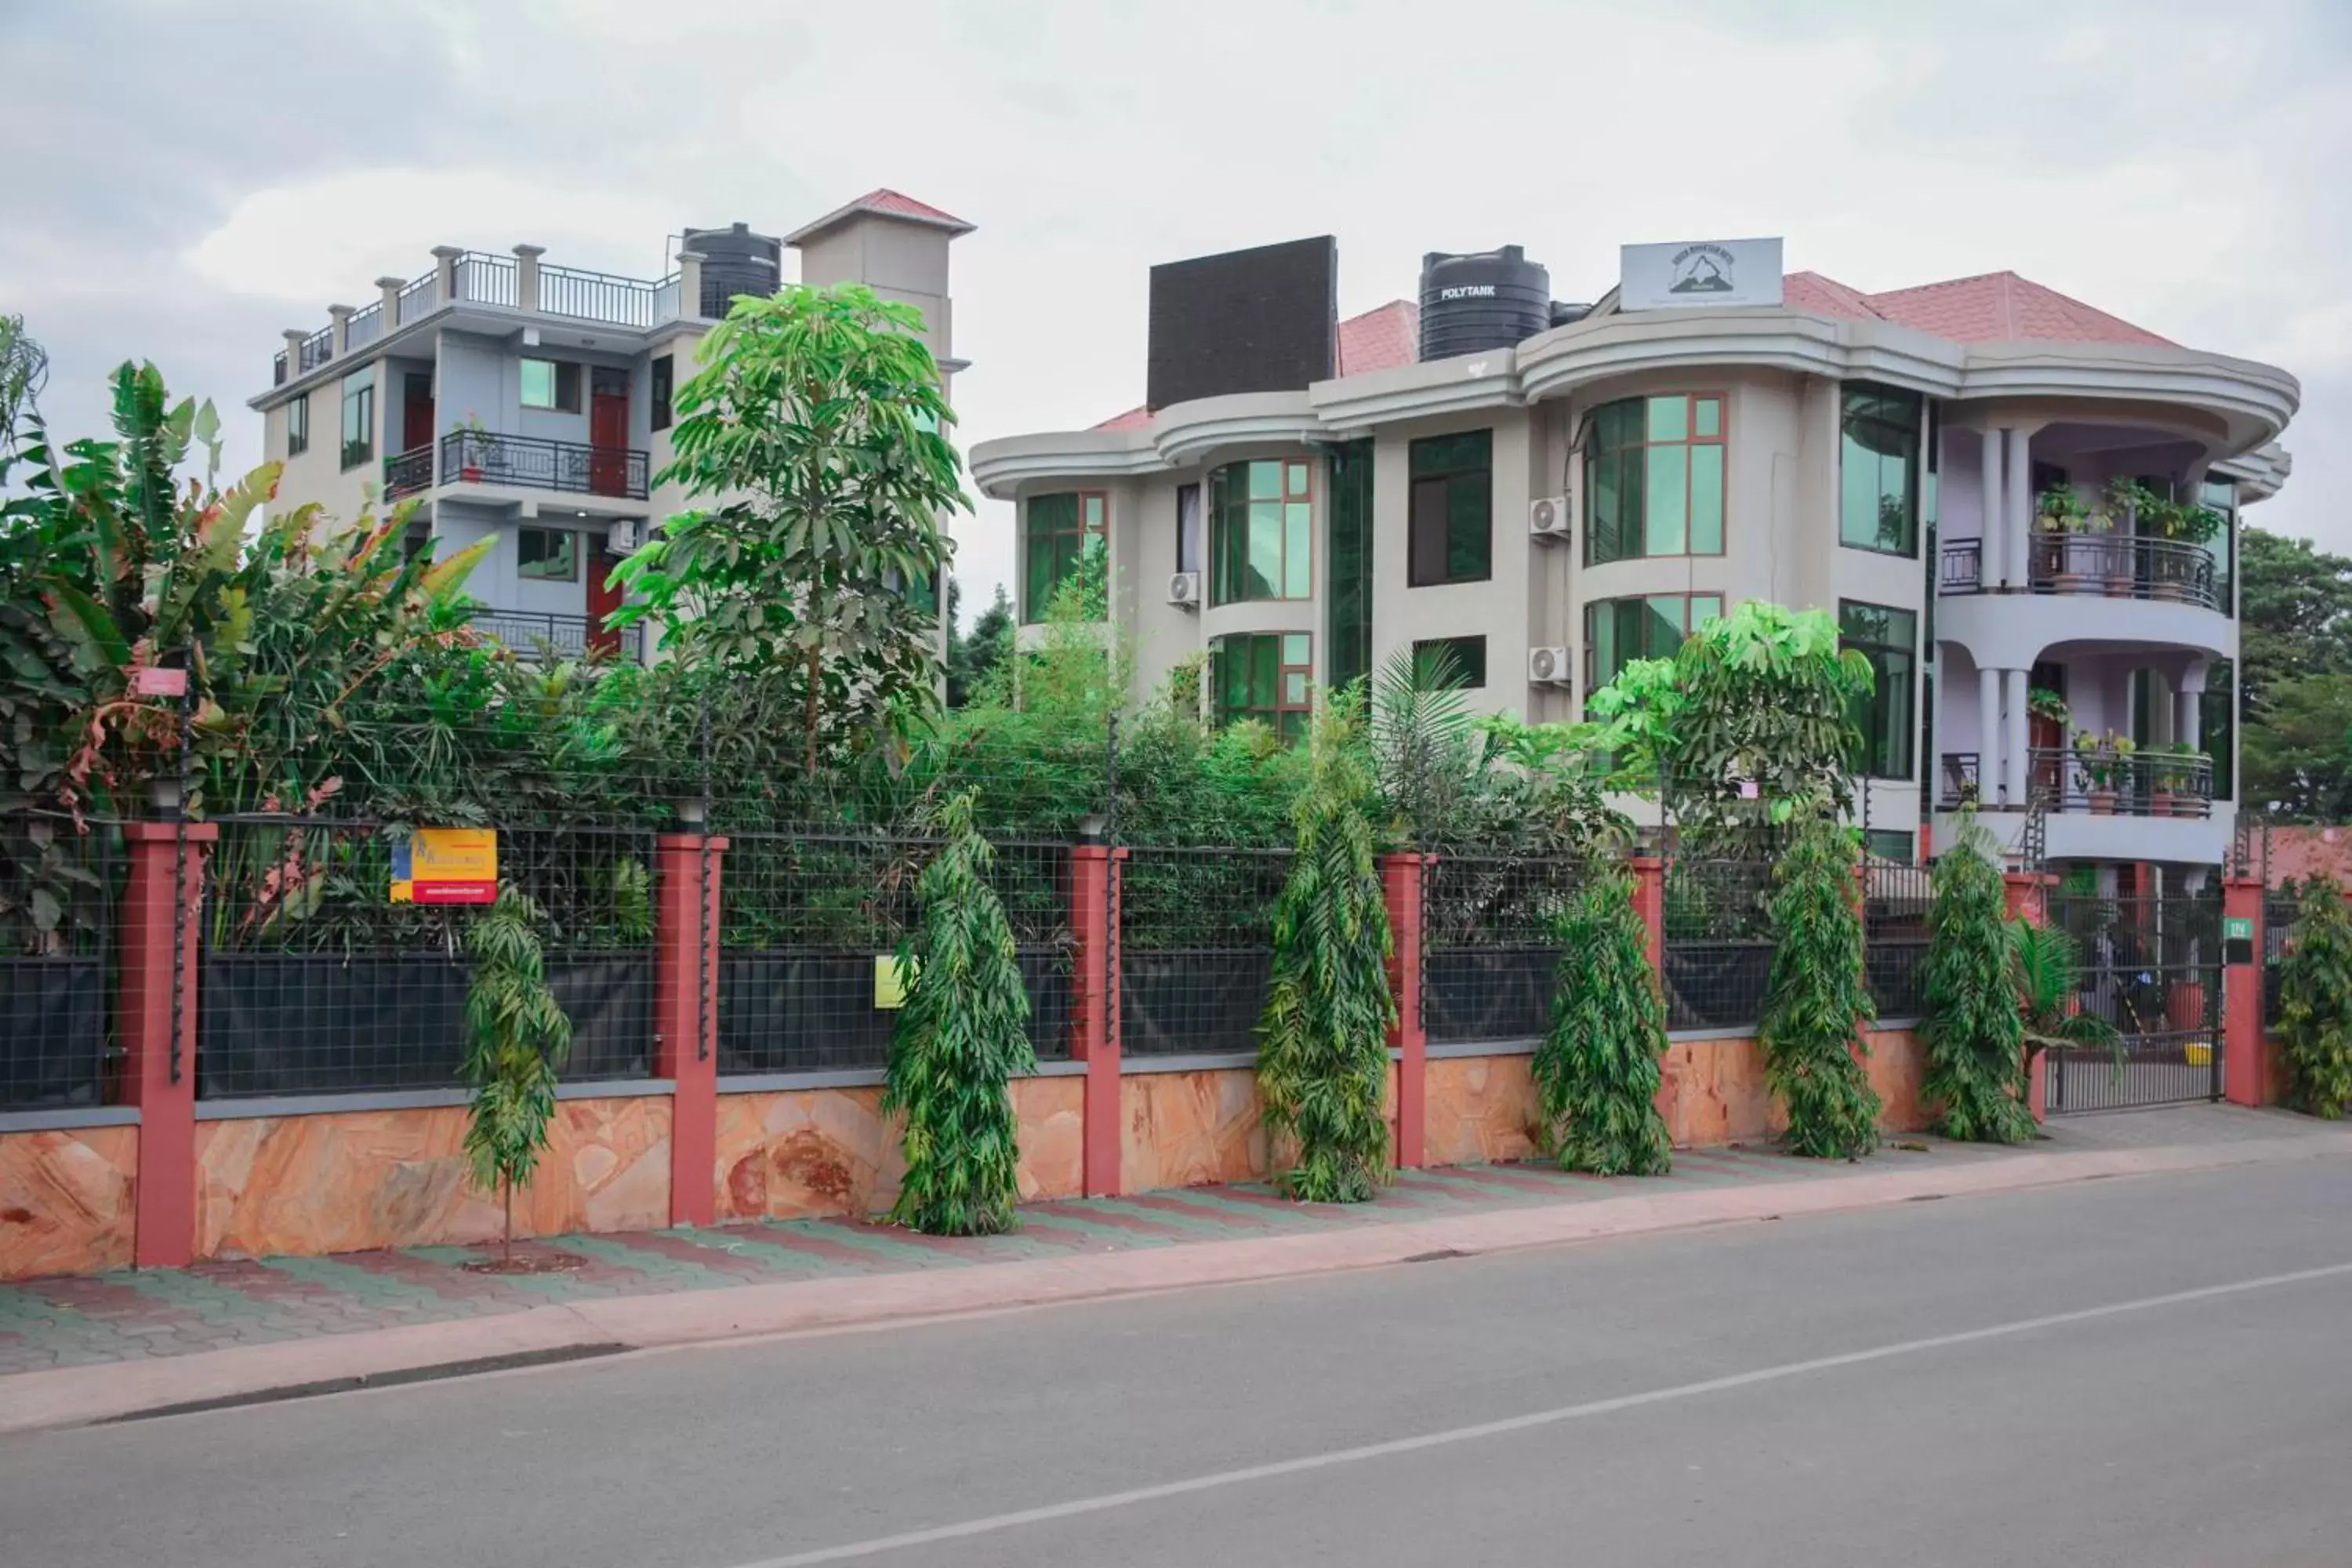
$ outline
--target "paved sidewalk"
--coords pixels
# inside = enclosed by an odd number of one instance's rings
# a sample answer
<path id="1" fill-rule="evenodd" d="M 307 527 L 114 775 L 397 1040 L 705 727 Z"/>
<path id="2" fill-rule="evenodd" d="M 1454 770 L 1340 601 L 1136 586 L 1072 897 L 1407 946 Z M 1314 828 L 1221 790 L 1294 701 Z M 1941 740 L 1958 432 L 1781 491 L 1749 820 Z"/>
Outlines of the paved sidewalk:
<path id="1" fill-rule="evenodd" d="M 518 1245 L 518 1255 L 568 1258 L 567 1272 L 492 1276 L 462 1268 L 494 1248 L 423 1247 L 319 1258 L 284 1258 L 0 1286 L 0 1431 L 484 1357 L 595 1347 L 670 1344 L 1392 1263 L 1433 1252 L 1484 1250 L 2128 1174 L 2352 1153 L 2352 1131 L 2277 1113 L 2200 1108 L 2064 1121 L 2031 1149 L 2001 1150 L 1903 1139 L 1859 1165 L 1795 1160 L 1761 1148 L 1681 1152 L 1666 1178 L 1602 1181 L 1532 1164 L 1409 1172 L 1376 1204 L 1346 1207 L 1293 1205 L 1259 1185 L 1200 1188 L 1025 1206 L 1022 1231 L 1007 1237 L 949 1240 L 838 1218 L 548 1239 Z"/>

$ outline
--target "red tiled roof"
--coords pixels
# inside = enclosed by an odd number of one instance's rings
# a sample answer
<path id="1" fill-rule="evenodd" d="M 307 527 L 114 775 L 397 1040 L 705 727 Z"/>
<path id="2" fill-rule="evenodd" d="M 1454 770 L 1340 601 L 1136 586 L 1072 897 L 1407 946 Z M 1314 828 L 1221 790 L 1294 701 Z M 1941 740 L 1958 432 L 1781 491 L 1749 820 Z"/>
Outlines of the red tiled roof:
<path id="1" fill-rule="evenodd" d="M 1115 431 L 1141 428 L 1149 426 L 1153 416 L 1148 407 L 1139 405 L 1091 426 L 1095 430 Z"/>
<path id="2" fill-rule="evenodd" d="M 2168 340 L 2007 270 L 1866 296 L 1867 304 L 1881 317 L 1958 343 L 1979 343 L 2037 341 L 2124 343 L 2170 347 Z"/>
<path id="3" fill-rule="evenodd" d="M 1399 300 L 1337 324 L 1336 374 L 1345 376 L 1393 368 L 1417 362 L 1419 307 L 1410 300 Z M 1144 427 L 1151 422 L 1151 410 L 1140 405 L 1113 416 L 1090 427 L 1097 430 L 1126 430 Z"/>
<path id="4" fill-rule="evenodd" d="M 908 219 L 947 229 L 951 237 L 971 232 L 976 226 L 889 188 L 877 188 L 786 236 L 785 243 L 797 246 L 832 227 L 851 216 L 861 213 L 877 213 Z"/>
<path id="5" fill-rule="evenodd" d="M 1844 284 L 1814 272 L 1801 271 L 1787 275 L 1784 280 L 1784 304 L 1790 309 L 1844 319 L 1882 320 L 1881 313 L 1873 307 L 1868 297 Z"/>

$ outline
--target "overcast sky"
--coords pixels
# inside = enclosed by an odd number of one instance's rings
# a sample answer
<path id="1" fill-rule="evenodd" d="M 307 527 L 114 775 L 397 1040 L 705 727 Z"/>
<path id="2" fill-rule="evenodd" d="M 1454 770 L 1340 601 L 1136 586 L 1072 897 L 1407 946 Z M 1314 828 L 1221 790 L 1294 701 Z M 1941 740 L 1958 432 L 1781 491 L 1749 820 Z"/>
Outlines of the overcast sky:
<path id="1" fill-rule="evenodd" d="M 1524 244 L 1563 298 L 1590 299 L 1612 283 L 1620 242 L 1782 234 L 1788 262 L 1873 290 L 2009 268 L 2186 343 L 2282 364 L 2303 381 L 2292 483 L 2252 521 L 2352 552 L 2352 4 L 2345 0 L 2127 0 L 2124 3 L 1518 5 L 1183 4 L 709 5 L 691 0 L 307 1 L 0 0 L 11 199 L 0 226 L 0 311 L 22 311 L 54 361 L 45 409 L 68 433 L 98 428 L 106 371 L 134 355 L 222 406 L 236 465 L 259 460 L 259 421 L 244 402 L 266 384 L 281 328 L 324 326 L 328 302 L 370 303 L 376 276 L 425 271 L 432 245 L 547 245 L 550 260 L 652 278 L 666 271 L 666 234 L 738 220 L 780 234 L 877 184 L 898 188 L 979 225 L 952 252 L 963 438 L 1085 426 L 1142 400 L 1147 268 L 1154 262 L 1328 231 L 1339 237 L 1343 314 L 1412 292 L 1421 253 Z M 1009 572 L 1011 509 L 988 501 L 957 527 L 967 616 Z"/>

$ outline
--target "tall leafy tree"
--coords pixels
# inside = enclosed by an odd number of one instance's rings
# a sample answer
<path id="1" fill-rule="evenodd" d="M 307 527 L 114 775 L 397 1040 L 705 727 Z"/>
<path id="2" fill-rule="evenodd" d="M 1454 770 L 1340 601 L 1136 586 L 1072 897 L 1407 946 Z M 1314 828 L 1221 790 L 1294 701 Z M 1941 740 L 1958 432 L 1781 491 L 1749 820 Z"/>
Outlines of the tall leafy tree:
<path id="1" fill-rule="evenodd" d="M 1309 1202 L 1369 1201 L 1391 1177 L 1391 1155 L 1383 1109 L 1389 1062 L 1386 1040 L 1398 1017 L 1385 967 L 1393 949 L 1368 810 L 1373 796 L 1356 704 L 1344 695 L 1323 705 L 1311 732 L 1311 777 L 1293 810 L 1297 841 L 1290 876 L 1275 907 L 1273 984 L 1259 1026 L 1258 1084 L 1267 1129 L 1291 1156 L 1276 1180 L 1288 1195 Z"/>
<path id="2" fill-rule="evenodd" d="M 1017 963 L 1014 935 L 990 878 L 994 848 L 972 826 L 974 796 L 967 791 L 946 801 L 939 815 L 945 840 L 918 879 L 922 926 L 897 960 L 906 1001 L 898 1016 L 881 1100 L 885 1113 L 904 1112 L 906 1173 L 891 1220 L 929 1235 L 989 1236 L 1015 1228 L 1018 1191 L 1017 1120 L 1008 1083 L 1013 1076 L 1034 1071 L 1037 1063 L 1026 1033 L 1029 1008 Z"/>
<path id="3" fill-rule="evenodd" d="M 1663 1175 L 1672 1163 L 1669 1133 L 1655 1102 L 1660 1084 L 1660 1058 L 1666 1047 L 1665 1011 L 1630 877 L 1612 862 L 1591 874 L 1559 925 L 1561 948 L 1549 1030 L 1532 1064 L 1543 1129 L 1562 1169 L 1604 1175 Z"/>
<path id="4" fill-rule="evenodd" d="M 520 890 L 501 886 L 495 904 L 472 922 L 464 939 L 474 965 L 466 1004 L 468 1052 L 461 1071 L 473 1089 L 464 1145 L 475 1184 L 501 1196 L 503 1207 L 502 1262 L 511 1264 L 514 1189 L 530 1184 L 545 1145 L 554 1112 L 557 1075 L 572 1041 L 572 1025 L 546 984 L 538 906 Z"/>
<path id="5" fill-rule="evenodd" d="M 963 709 L 992 693 L 994 674 L 1013 649 L 1016 624 L 1013 605 L 1003 585 L 998 584 L 992 602 L 975 617 L 968 633 L 952 622 L 960 608 L 960 587 L 951 578 L 949 599 L 950 624 L 948 658 L 948 705 L 953 709 Z"/>
<path id="6" fill-rule="evenodd" d="M 1864 1029 L 1876 1015 L 1864 979 L 1856 844 L 1852 834 L 1823 816 L 1801 820 L 1778 868 L 1772 911 L 1775 944 L 1759 1033 L 1769 1083 L 1787 1111 L 1787 1143 L 1795 1153 L 1820 1158 L 1856 1159 L 1876 1148 L 1880 1102 L 1863 1066 Z"/>
<path id="7" fill-rule="evenodd" d="M 635 595 L 615 621 L 656 620 L 676 654 L 738 670 L 789 668 L 799 674 L 803 767 L 814 779 L 825 757 L 901 734 L 937 702 L 936 616 L 908 585 L 935 583 L 948 551 L 943 520 L 963 504 L 958 456 L 943 434 L 953 422 L 916 310 L 856 284 L 821 289 L 788 287 L 772 298 L 742 297 L 697 351 L 704 368 L 676 393 L 675 459 L 659 479 L 681 482 L 700 506 L 673 518 L 615 573 Z"/>
<path id="8" fill-rule="evenodd" d="M 2338 823 L 2352 817 L 2352 674 L 2322 672 L 2270 679 L 2259 711 L 2250 707 L 2241 747 L 2243 779 L 2241 800 L 2306 822 Z"/>
<path id="9" fill-rule="evenodd" d="M 2005 911 L 2005 888 L 1988 831 L 1969 816 L 1933 863 L 1928 945 L 1921 973 L 1922 1016 L 1918 1032 L 1928 1051 L 1923 1096 L 1937 1110 L 1938 1131 L 1959 1141 L 2018 1143 L 2032 1140 L 2035 1129 L 2025 1100 L 2023 1026 L 2011 971 L 2011 952 Z"/>
<path id="10" fill-rule="evenodd" d="M 2284 1042 L 2293 1102 L 2298 1109 L 2326 1119 L 2340 1119 L 2352 1102 L 2352 916 L 2340 888 L 2330 879 L 2315 875 L 2303 884 L 2289 947 L 2282 964 L 2280 1034 Z"/>
<path id="11" fill-rule="evenodd" d="M 2040 1069 L 2041 1055 L 2049 1050 L 2094 1049 L 2109 1052 L 2118 1075 L 2124 1064 L 2122 1033 L 2100 1013 L 2083 1009 L 2078 942 L 2062 927 L 2021 920 L 2009 922 L 2011 975 L 2014 985 L 2030 1073 Z"/>
<path id="12" fill-rule="evenodd" d="M 2305 820 L 2336 821 L 2352 813 L 2352 558 L 2320 551 L 2309 542 L 2247 528 L 2240 535 L 2241 657 L 2235 667 L 2243 715 L 2240 800 Z"/>

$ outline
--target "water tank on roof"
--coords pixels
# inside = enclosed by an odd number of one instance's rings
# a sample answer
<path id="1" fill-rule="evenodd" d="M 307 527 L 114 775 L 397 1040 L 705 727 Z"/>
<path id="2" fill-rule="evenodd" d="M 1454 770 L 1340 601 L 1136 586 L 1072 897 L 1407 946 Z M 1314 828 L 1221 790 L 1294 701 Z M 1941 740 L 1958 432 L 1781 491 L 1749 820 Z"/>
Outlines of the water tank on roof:
<path id="1" fill-rule="evenodd" d="M 735 296 L 748 294 L 767 297 L 777 291 L 781 282 L 782 242 L 752 232 L 740 221 L 724 229 L 689 229 L 685 232 L 682 248 L 702 255 L 700 315 L 709 318 L 724 317 Z"/>
<path id="2" fill-rule="evenodd" d="M 1521 247 L 1510 246 L 1492 252 L 1462 254 L 1427 253 L 1422 270 L 1419 359 L 1430 361 L 1510 346 L 1549 328 L 1551 306 L 1548 271 L 1542 265 L 1525 260 Z"/>
<path id="3" fill-rule="evenodd" d="M 1591 312 L 1591 303 L 1552 300 L 1549 307 L 1549 325 L 1555 328 L 1582 320 Z"/>

